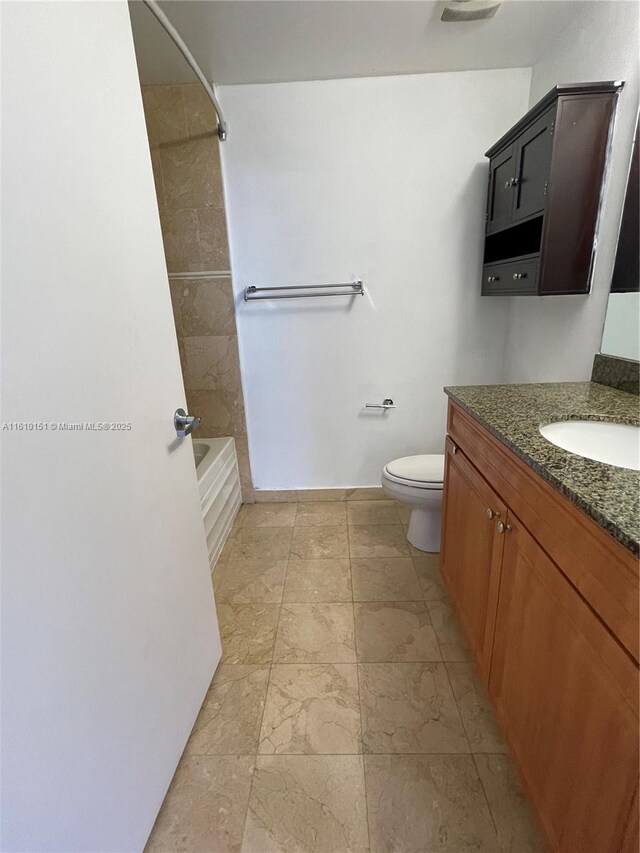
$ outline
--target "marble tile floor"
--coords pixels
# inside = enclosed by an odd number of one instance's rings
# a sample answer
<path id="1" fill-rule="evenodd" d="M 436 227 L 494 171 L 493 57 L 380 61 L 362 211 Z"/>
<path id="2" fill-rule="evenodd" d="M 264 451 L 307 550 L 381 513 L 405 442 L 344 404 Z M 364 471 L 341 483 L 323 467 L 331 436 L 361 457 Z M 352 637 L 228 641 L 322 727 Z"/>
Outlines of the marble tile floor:
<path id="1" fill-rule="evenodd" d="M 259 503 L 243 507 L 212 576 L 224 653 L 147 845 L 147 853 L 441 853 L 537 853 L 544 849 L 494 717 L 440 578 L 437 555 L 416 551 L 406 541 L 407 510 L 391 501 Z"/>

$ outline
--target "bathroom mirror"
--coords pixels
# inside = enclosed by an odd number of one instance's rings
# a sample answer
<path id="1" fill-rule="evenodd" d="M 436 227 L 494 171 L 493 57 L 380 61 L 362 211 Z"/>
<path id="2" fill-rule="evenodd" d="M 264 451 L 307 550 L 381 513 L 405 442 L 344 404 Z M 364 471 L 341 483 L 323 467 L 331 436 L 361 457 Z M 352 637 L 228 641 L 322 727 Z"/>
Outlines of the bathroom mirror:
<path id="1" fill-rule="evenodd" d="M 625 200 L 618 241 L 616 256 L 603 333 L 601 352 L 605 354 L 640 361 L 640 298 L 639 195 L 640 178 L 639 167 L 638 128 L 637 124 Z"/>

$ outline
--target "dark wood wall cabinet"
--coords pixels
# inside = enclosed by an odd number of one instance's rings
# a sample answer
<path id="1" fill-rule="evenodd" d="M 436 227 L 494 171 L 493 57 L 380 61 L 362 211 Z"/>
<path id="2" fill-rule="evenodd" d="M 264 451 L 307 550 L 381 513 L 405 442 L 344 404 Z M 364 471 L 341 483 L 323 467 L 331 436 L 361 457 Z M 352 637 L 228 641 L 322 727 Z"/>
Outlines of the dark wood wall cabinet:
<path id="1" fill-rule="evenodd" d="M 543 295 L 584 294 L 589 292 L 599 210 L 615 108 L 622 82 L 556 86 L 485 154 L 490 160 L 482 284 L 482 295 Z"/>
<path id="2" fill-rule="evenodd" d="M 450 402 L 444 492 L 442 574 L 539 823 L 550 853 L 633 853 L 638 852 L 638 561 L 607 533 L 535 473 L 463 410 Z"/>

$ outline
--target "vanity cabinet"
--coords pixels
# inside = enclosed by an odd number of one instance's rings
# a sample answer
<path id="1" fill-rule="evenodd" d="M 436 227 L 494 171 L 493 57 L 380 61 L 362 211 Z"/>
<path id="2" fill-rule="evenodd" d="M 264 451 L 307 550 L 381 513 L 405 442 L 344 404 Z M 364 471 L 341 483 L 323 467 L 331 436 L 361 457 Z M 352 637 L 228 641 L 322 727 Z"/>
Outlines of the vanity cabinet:
<path id="1" fill-rule="evenodd" d="M 552 850 L 601 853 L 619 851 L 637 780 L 638 719 L 634 689 L 637 673 L 633 663 L 516 516 L 509 514 L 502 565 L 500 595 L 496 619 L 489 693 L 539 815 Z"/>
<path id="2" fill-rule="evenodd" d="M 589 293 L 598 215 L 615 104 L 622 83 L 595 83 L 591 84 L 556 86 L 485 154 L 490 159 L 482 283 L 482 295 L 537 295 Z"/>
<path id="3" fill-rule="evenodd" d="M 488 682 L 493 639 L 493 625 L 496 608 L 504 537 L 497 533 L 494 521 L 506 518 L 506 506 L 453 443 L 448 438 L 446 452 L 446 465 L 447 499 L 444 507 L 443 524 L 447 546 L 442 553 L 442 569 L 452 599 L 483 674 Z M 458 535 L 464 529 L 465 536 Z"/>
<path id="4" fill-rule="evenodd" d="M 450 402 L 444 494 L 442 573 L 525 788 L 535 811 L 549 850 L 559 853 L 619 853 L 638 849 L 637 801 L 638 791 L 638 564 L 631 554 L 537 475 L 461 408 Z"/>

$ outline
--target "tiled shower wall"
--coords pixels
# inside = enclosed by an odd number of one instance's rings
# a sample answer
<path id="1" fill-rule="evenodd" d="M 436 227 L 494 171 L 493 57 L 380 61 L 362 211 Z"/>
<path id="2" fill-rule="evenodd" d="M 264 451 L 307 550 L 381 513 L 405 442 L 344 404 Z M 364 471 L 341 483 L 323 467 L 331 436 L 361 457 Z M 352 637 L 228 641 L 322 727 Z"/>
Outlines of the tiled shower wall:
<path id="1" fill-rule="evenodd" d="M 201 416 L 203 423 L 198 433 L 201 437 L 234 436 L 237 450 L 244 502 L 253 502 L 253 494 L 241 381 L 222 182 L 215 112 L 202 87 L 198 83 L 172 86 L 150 85 L 141 87 L 151 152 L 173 308 L 189 412 Z M 200 274 L 194 278 L 170 276 L 191 272 Z"/>

